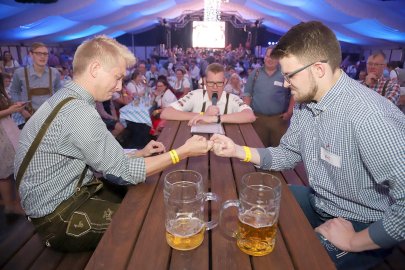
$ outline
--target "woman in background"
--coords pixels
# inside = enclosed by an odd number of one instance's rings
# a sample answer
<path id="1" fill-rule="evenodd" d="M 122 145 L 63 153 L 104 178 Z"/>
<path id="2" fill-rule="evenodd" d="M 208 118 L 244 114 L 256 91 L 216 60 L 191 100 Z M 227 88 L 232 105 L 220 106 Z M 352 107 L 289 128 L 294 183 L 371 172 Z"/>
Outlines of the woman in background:
<path id="1" fill-rule="evenodd" d="M 10 116 L 12 113 L 24 111 L 25 102 L 18 102 L 13 105 L 5 90 L 3 78 L 3 74 L 0 73 L 0 155 L 1 159 L 0 166 L 0 194 L 4 208 L 4 213 L 7 215 L 19 214 L 23 215 L 24 213 L 18 201 L 18 196 L 15 191 L 14 181 L 12 177 L 14 170 L 14 160 L 15 152 L 19 139 L 20 131 Z"/>

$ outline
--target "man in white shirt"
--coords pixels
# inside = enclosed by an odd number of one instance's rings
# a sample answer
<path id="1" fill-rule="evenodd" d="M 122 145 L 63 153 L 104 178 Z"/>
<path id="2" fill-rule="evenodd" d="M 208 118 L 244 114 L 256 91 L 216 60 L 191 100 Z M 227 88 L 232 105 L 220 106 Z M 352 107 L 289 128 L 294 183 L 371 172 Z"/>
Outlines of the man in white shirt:
<path id="1" fill-rule="evenodd" d="M 255 117 L 251 108 L 241 100 L 238 96 L 231 94 L 224 94 L 225 74 L 224 67 L 220 64 L 214 63 L 207 66 L 205 82 L 207 90 L 200 89 L 189 92 L 186 96 L 171 104 L 168 108 L 164 109 L 161 115 L 161 119 L 174 120 L 189 120 L 189 125 L 193 125 L 199 123 L 249 123 L 255 121 Z M 215 92 L 217 94 L 217 98 L 211 98 Z"/>

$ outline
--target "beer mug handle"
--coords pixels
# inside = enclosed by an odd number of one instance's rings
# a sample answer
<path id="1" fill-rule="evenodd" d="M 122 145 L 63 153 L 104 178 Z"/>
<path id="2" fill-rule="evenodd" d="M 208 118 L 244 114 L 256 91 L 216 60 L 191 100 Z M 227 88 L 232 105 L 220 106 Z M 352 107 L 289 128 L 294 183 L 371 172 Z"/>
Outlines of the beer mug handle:
<path id="1" fill-rule="evenodd" d="M 204 193 L 204 201 L 214 201 L 218 202 L 219 201 L 219 197 L 218 195 L 214 193 L 208 192 L 209 193 Z M 206 222 L 206 230 L 210 230 L 214 228 L 218 225 L 218 221 L 216 220 L 212 220 L 208 222 Z"/>
<path id="2" fill-rule="evenodd" d="M 220 227 L 221 231 L 225 234 L 225 236 L 232 238 L 236 238 L 235 237 L 237 233 L 236 231 L 232 231 L 228 230 L 226 224 L 225 226 L 224 214 L 225 210 L 229 208 L 230 207 L 237 207 L 239 211 L 241 205 L 239 200 L 228 200 L 223 203 L 220 213 Z"/>

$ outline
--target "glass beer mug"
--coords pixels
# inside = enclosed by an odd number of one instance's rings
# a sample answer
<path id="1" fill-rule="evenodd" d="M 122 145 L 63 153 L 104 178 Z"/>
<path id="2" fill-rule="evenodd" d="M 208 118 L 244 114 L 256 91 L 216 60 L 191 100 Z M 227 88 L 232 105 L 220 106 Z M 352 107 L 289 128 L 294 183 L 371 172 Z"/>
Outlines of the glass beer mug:
<path id="1" fill-rule="evenodd" d="M 237 246 L 244 252 L 253 256 L 262 256 L 270 253 L 274 249 L 281 195 L 281 183 L 279 179 L 273 175 L 259 172 L 253 172 L 243 176 L 240 190 L 239 191 L 239 200 L 229 200 L 223 203 L 220 215 L 220 226 L 223 232 L 227 235 L 236 238 Z M 225 211 L 231 206 L 238 207 L 238 225 L 236 230 L 230 232 L 225 223 L 230 219 L 225 216 Z"/>
<path id="2" fill-rule="evenodd" d="M 211 200 L 218 201 L 218 196 L 213 193 L 204 193 L 203 188 L 203 182 L 201 174 L 195 171 L 189 170 L 177 170 L 167 174 L 164 183 L 164 196 L 166 220 L 165 221 L 167 243 L 173 248 L 179 250 L 190 250 L 199 246 L 203 241 L 205 231 L 214 228 L 219 223 L 214 220 L 207 222 L 204 221 L 204 202 Z"/>

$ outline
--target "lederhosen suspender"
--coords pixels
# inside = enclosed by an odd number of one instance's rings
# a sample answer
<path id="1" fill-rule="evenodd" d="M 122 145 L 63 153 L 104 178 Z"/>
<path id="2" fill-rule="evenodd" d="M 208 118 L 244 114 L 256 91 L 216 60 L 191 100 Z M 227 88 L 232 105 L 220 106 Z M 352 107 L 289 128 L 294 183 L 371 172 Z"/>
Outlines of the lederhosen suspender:
<path id="1" fill-rule="evenodd" d="M 32 158 L 43 138 L 47 130 L 61 108 L 68 102 L 73 99 L 75 98 L 73 97 L 68 97 L 60 102 L 53 110 L 42 125 L 40 129 L 33 142 L 29 148 L 19 168 L 16 178 L 16 183 L 17 189 L 18 191 L 23 176 Z M 85 170 L 82 174 L 81 180 L 78 181 L 82 182 L 85 174 Z M 87 167 L 85 169 L 87 172 Z"/>
<path id="2" fill-rule="evenodd" d="M 25 79 L 27 88 L 27 92 L 28 100 L 32 100 L 32 96 L 42 96 L 47 95 L 51 96 L 52 94 L 52 74 L 51 69 L 52 68 L 48 67 L 49 75 L 49 86 L 48 88 L 42 87 L 44 88 L 33 88 L 31 89 L 29 84 L 28 69 L 27 67 L 24 68 L 25 74 Z M 32 111 L 34 111 L 32 107 L 32 103 L 29 105 Z"/>
<path id="3" fill-rule="evenodd" d="M 226 103 L 225 107 L 224 114 L 227 114 L 228 109 L 229 97 L 229 93 L 226 93 Z M 201 112 L 203 112 L 204 114 L 206 107 L 206 101 L 204 101 L 202 107 Z M 207 90 L 203 90 L 203 100 L 206 92 L 206 91 Z"/>
<path id="4" fill-rule="evenodd" d="M 387 80 L 384 85 L 382 91 L 381 95 L 384 97 L 385 97 L 387 86 L 389 82 L 389 80 Z"/>

